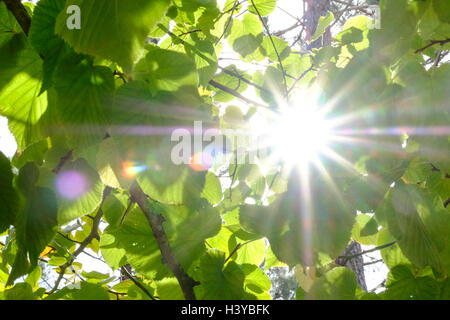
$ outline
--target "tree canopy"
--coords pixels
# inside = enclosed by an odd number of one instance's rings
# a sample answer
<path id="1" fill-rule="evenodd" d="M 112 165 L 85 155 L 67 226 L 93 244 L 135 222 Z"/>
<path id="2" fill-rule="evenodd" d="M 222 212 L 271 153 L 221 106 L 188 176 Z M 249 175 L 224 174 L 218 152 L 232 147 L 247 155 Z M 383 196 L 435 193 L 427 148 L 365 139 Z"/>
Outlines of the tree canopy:
<path id="1" fill-rule="evenodd" d="M 0 152 L 0 299 L 43 300 L 176 299 L 270 299 L 271 282 L 266 271 L 279 265 L 294 268 L 298 283 L 296 299 L 450 299 L 450 244 L 450 66 L 447 55 L 450 49 L 450 2 L 446 0 L 380 0 L 379 16 L 367 14 L 377 0 L 356 6 L 350 1 L 331 1 L 328 14 L 319 18 L 314 29 L 301 17 L 287 30 L 272 30 L 270 22 L 278 0 L 94 0 L 41 0 L 35 5 L 14 0 L 0 0 L 0 109 L 19 147 L 12 160 Z M 382 292 L 364 292 L 353 271 L 343 266 L 356 256 L 341 254 L 352 240 L 380 251 L 389 272 Z M 174 162 L 174 131 L 189 139 L 184 150 L 193 151 L 182 164 Z M 90 254 L 121 276 L 86 270 L 79 257 Z M 236 142 L 217 147 L 205 132 Z M 236 132 L 258 137 L 261 143 L 238 139 Z M 42 269 L 49 268 L 55 276 L 46 280 Z M 198 149 L 197 123 L 202 124 Z M 310 0 L 302 5 L 307 11 Z"/>

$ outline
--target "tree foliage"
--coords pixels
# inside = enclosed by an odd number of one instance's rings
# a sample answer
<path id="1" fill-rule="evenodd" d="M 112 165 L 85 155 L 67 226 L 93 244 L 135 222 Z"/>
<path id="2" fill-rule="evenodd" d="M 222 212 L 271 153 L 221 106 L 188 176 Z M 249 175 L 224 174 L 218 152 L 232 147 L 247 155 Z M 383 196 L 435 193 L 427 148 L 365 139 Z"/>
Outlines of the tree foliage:
<path id="1" fill-rule="evenodd" d="M 297 299 L 449 299 L 450 247 L 450 141 L 449 136 L 450 66 L 444 58 L 450 47 L 450 2 L 443 0 L 381 0 L 381 28 L 372 28 L 373 20 L 361 14 L 348 19 L 327 47 L 296 52 L 281 32 L 274 34 L 266 24 L 278 1 L 226 1 L 222 8 L 216 1 L 186 0 L 40 0 L 36 6 L 27 3 L 20 13 L 7 1 L 0 1 L 0 114 L 6 117 L 19 149 L 12 160 L 0 153 L 0 234 L 6 241 L 0 244 L 0 299 L 270 299 L 271 282 L 264 271 L 277 266 L 296 267 Z M 280 111 L 280 103 L 294 103 L 299 90 L 308 92 L 320 87 L 320 105 L 332 105 L 334 114 L 347 119 L 346 128 L 363 138 L 348 144 L 335 143 L 332 150 L 346 161 L 322 160 L 327 176 L 317 167 L 312 167 L 306 195 L 304 180 L 281 164 L 259 159 L 264 166 L 236 163 L 236 150 L 226 150 L 227 160 L 215 169 L 173 164 L 170 159 L 173 144 L 164 128 L 191 127 L 194 119 L 216 128 L 245 128 L 255 115 Z M 341 254 L 351 240 L 378 247 L 389 270 L 385 291 L 377 294 L 361 291 L 352 271 L 335 263 Z M 118 281 L 100 272 L 86 272 L 76 259 L 89 247 L 114 271 L 121 270 L 126 276 Z M 265 65 L 260 71 L 239 70 L 236 66 L 220 67 L 219 58 L 228 45 L 243 63 Z M 308 41 L 319 40 L 334 21 L 342 18 L 331 13 L 320 19 L 317 30 Z M 55 285 L 42 287 L 40 263 L 50 264 L 58 275 Z M 68 8 L 76 4 L 81 10 L 81 29 L 67 28 Z M 244 96 L 249 88 L 254 89 L 257 102 Z M 233 105 L 236 99 L 249 105 L 248 109 Z M 133 272 L 122 271 L 131 264 Z M 75 228 L 66 227 L 77 220 Z"/>

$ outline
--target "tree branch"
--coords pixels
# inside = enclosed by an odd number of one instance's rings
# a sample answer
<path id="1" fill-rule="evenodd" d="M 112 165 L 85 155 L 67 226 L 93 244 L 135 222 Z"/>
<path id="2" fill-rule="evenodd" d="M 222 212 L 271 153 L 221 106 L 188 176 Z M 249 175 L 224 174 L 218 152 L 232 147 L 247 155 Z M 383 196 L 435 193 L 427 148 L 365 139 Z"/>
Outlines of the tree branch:
<path id="1" fill-rule="evenodd" d="M 141 209 L 149 223 L 157 242 L 163 259 L 163 263 L 165 263 L 176 277 L 179 283 L 185 298 L 188 300 L 196 300 L 194 290 L 194 286 L 198 285 L 183 269 L 179 262 L 177 260 L 171 248 L 163 227 L 164 217 L 158 214 L 150 207 L 147 195 L 142 190 L 136 182 L 130 187 L 130 193 L 133 201 L 136 202 Z"/>
<path id="2" fill-rule="evenodd" d="M 67 268 L 71 267 L 78 255 L 82 253 L 87 246 L 95 239 L 99 240 L 100 236 L 98 230 L 101 219 L 103 215 L 102 207 L 104 202 L 106 198 L 110 193 L 112 189 L 110 187 L 106 187 L 103 193 L 103 198 L 96 216 L 95 217 L 91 231 L 87 238 L 82 242 L 72 255 L 71 259 L 60 267 L 60 272 L 58 277 L 53 288 L 46 294 L 50 295 L 57 291 L 60 283 L 64 275 Z"/>
<path id="3" fill-rule="evenodd" d="M 250 105 L 252 105 L 265 108 L 270 108 L 269 106 L 253 101 L 245 97 L 238 92 L 219 83 L 213 80 L 210 80 L 209 83 L 210 85 L 227 93 L 230 94 L 239 99 Z"/>
<path id="4" fill-rule="evenodd" d="M 393 242 L 383 245 L 376 247 L 372 249 L 360 252 L 360 253 L 348 256 L 340 256 L 336 259 L 336 263 L 340 265 L 346 265 L 347 262 L 352 259 L 368 253 L 369 253 L 386 248 L 391 246 L 397 243 L 398 242 L 394 241 Z"/>
<path id="5" fill-rule="evenodd" d="M 427 45 L 421 48 L 416 50 L 415 52 L 416 54 L 422 52 L 432 46 L 438 44 L 441 46 L 443 46 L 445 44 L 450 42 L 450 38 L 448 38 L 444 40 L 430 40 L 430 44 Z"/>
<path id="6" fill-rule="evenodd" d="M 65 164 L 72 159 L 73 154 L 73 150 L 70 150 L 69 152 L 60 159 L 60 161 L 57 166 L 52 172 L 56 174 L 58 174 L 62 169 Z"/>
<path id="7" fill-rule="evenodd" d="M 20 0 L 3 0 L 9 10 L 14 16 L 24 32 L 27 36 L 29 32 L 31 24 L 31 18 L 30 16 L 23 5 Z"/>

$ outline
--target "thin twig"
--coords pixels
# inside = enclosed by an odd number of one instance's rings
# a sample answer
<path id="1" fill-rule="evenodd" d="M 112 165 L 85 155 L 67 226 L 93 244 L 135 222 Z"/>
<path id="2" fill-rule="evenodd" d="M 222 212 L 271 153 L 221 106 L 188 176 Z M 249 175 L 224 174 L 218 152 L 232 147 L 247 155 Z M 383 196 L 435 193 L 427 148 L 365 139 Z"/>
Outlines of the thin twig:
<path id="1" fill-rule="evenodd" d="M 235 0 L 235 1 L 231 10 L 231 13 L 226 25 L 223 32 L 217 41 L 216 44 L 217 45 L 221 40 L 226 33 L 232 20 L 232 18 L 236 9 L 238 5 L 238 0 Z"/>
<path id="2" fill-rule="evenodd" d="M 210 85 L 227 93 L 232 95 L 237 98 L 250 105 L 251 105 L 264 108 L 271 108 L 267 105 L 265 105 L 254 101 L 245 97 L 238 92 L 219 83 L 213 80 L 210 80 L 209 83 Z"/>
<path id="3" fill-rule="evenodd" d="M 95 239 L 99 240 L 100 236 L 98 230 L 103 213 L 102 208 L 104 202 L 106 198 L 110 193 L 112 189 L 110 187 L 106 187 L 103 193 L 103 198 L 96 216 L 90 233 L 84 241 L 80 245 L 75 251 L 72 255 L 71 259 L 60 267 L 60 272 L 58 277 L 53 288 L 46 294 L 50 295 L 57 291 L 60 283 L 68 267 L 71 267 L 78 255 L 82 253 L 87 246 Z"/>
<path id="4" fill-rule="evenodd" d="M 236 245 L 236 246 L 226 259 L 224 263 L 228 262 L 235 253 L 241 248 L 250 243 L 261 239 L 261 237 L 256 239 L 250 240 L 244 243 L 240 243 Z"/>
<path id="5" fill-rule="evenodd" d="M 129 279 L 138 287 L 152 300 L 156 300 L 156 298 L 136 279 L 130 274 L 126 268 L 122 267 L 121 266 L 121 270 L 123 274 L 125 274 L 128 279 Z"/>
<path id="6" fill-rule="evenodd" d="M 60 160 L 60 161 L 57 166 L 52 172 L 56 174 L 60 174 L 59 173 L 62 169 L 65 164 L 72 159 L 73 154 L 73 150 L 69 150 L 66 155 L 63 156 Z"/>
<path id="7" fill-rule="evenodd" d="M 83 243 L 82 242 L 72 239 L 68 236 L 64 234 L 61 232 L 57 232 L 59 235 L 68 240 L 75 243 L 79 244 Z"/>
<path id="8" fill-rule="evenodd" d="M 386 248 L 391 246 L 397 243 L 398 242 L 394 241 L 390 243 L 384 245 L 378 246 L 372 249 L 360 252 L 356 254 L 348 256 L 339 256 L 336 260 L 336 261 L 342 259 L 342 263 L 338 263 L 341 265 L 346 265 L 347 262 L 352 259 L 368 253 L 369 253 Z"/>
<path id="9" fill-rule="evenodd" d="M 445 44 L 450 42 L 450 38 L 448 38 L 444 40 L 430 40 L 430 43 L 427 45 L 421 48 L 416 50 L 415 52 L 416 54 L 422 52 L 428 48 L 433 46 L 437 44 L 440 44 L 438 45 L 443 46 Z"/>
<path id="10" fill-rule="evenodd" d="M 281 71 L 282 71 L 284 83 L 285 95 L 286 97 L 288 94 L 288 90 L 287 86 L 286 73 L 284 68 L 282 62 L 280 55 L 276 46 L 273 40 L 272 36 L 268 27 L 264 21 L 260 13 L 253 0 L 251 0 L 251 2 L 259 18 L 259 19 L 266 30 L 275 52 L 277 56 Z"/>

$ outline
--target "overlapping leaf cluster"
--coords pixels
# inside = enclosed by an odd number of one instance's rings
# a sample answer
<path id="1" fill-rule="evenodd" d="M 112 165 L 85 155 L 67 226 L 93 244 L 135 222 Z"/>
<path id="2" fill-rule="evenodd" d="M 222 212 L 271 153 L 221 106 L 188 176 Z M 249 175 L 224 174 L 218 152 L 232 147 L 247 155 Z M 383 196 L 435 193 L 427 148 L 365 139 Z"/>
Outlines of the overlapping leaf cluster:
<path id="1" fill-rule="evenodd" d="M 40 0 L 36 7 L 26 5 L 31 18 L 31 30 L 24 32 L 4 3 L 0 1 L 0 114 L 7 117 L 19 150 L 11 161 L 0 153 L 0 234 L 7 236 L 0 255 L 0 299 L 184 299 L 185 293 L 166 260 L 162 259 L 160 243 L 130 190 L 137 183 L 146 195 L 153 214 L 158 215 L 173 254 L 187 276 L 197 282 L 193 289 L 197 299 L 269 299 L 270 282 L 264 271 L 278 265 L 296 266 L 298 299 L 449 299 L 450 290 L 450 220 L 449 137 L 444 129 L 449 125 L 450 67 L 445 63 L 424 67 L 426 59 L 435 57 L 437 50 L 450 50 L 450 4 L 444 0 L 386 0 L 381 2 L 381 29 L 373 29 L 369 17 L 359 16 L 349 19 L 330 46 L 304 53 L 292 52 L 287 41 L 270 34 L 265 18 L 276 8 L 276 0 L 227 1 L 222 9 L 215 1 L 191 0 Z M 330 177 L 312 171 L 307 190 L 295 171 L 262 170 L 258 165 L 234 165 L 234 150 L 230 150 L 231 161 L 226 170 L 232 185 L 226 188 L 217 171 L 197 171 L 186 165 L 174 165 L 170 160 L 172 144 L 165 128 L 192 126 L 194 119 L 215 127 L 242 128 L 259 108 L 278 109 L 279 96 L 289 100 L 296 90 L 321 86 L 325 103 L 332 103 L 336 114 L 351 117 L 350 127 L 357 129 L 380 128 L 387 133 L 370 136 L 370 143 L 333 146 L 354 170 L 328 159 L 323 163 Z M 367 245 L 395 244 L 380 250 L 389 272 L 385 291 L 379 294 L 362 292 L 352 271 L 334 264 L 351 239 Z M 122 278 L 120 282 L 98 272 L 85 272 L 75 256 L 81 243 L 100 255 L 113 271 L 129 264 L 136 273 L 136 282 Z M 219 68 L 218 60 L 225 44 L 229 45 L 244 63 L 268 62 L 266 69 L 252 73 L 232 66 Z M 40 260 L 72 279 L 76 283 L 47 290 L 42 287 Z M 230 103 L 252 86 L 262 103 L 252 106 L 246 114 Z M 80 31 L 67 29 L 67 7 L 79 5 L 83 17 Z M 131 178 L 123 169 L 124 162 L 146 169 Z M 77 187 L 73 174 L 83 179 L 83 189 L 75 196 L 63 192 Z M 319 38 L 333 18 L 331 14 L 322 20 L 313 40 Z M 432 127 L 438 134 L 424 134 L 422 129 Z M 94 230 L 100 217 L 106 228 Z M 68 231 L 66 224 L 82 222 Z M 218 105 L 229 106 L 221 113 Z"/>

